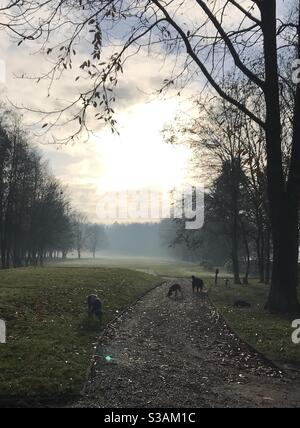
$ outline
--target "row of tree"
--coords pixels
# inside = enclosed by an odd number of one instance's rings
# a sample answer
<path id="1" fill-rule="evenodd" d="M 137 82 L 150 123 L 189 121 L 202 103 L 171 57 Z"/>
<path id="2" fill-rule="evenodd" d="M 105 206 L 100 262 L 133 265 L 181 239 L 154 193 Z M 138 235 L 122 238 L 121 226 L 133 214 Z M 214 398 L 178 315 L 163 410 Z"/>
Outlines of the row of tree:
<path id="1" fill-rule="evenodd" d="M 202 171 L 202 175 L 198 178 L 207 183 L 207 191 L 205 203 L 205 227 L 197 232 L 186 231 L 183 222 L 176 221 L 177 231 L 172 241 L 173 245 L 184 245 L 187 251 L 194 251 L 198 256 L 212 264 L 222 263 L 229 259 L 236 284 L 248 283 L 250 271 L 259 275 L 260 282 L 269 283 L 273 256 L 270 212 L 269 211 L 267 188 L 267 157 L 263 130 L 238 109 L 222 99 L 216 99 L 207 107 L 198 100 L 199 117 L 188 125 L 184 124 L 178 129 L 170 129 L 166 136 L 174 143 L 178 137 L 178 132 L 182 133 L 195 152 L 195 171 Z M 231 96 L 239 99 L 253 109 L 259 117 L 264 115 L 265 111 L 259 111 L 259 94 L 253 86 L 245 84 L 242 78 L 233 80 L 229 76 L 226 83 L 227 91 Z M 291 118 L 293 114 L 293 102 L 282 103 L 281 110 L 283 119 L 282 132 L 287 141 L 291 132 Z M 283 145 L 284 171 L 288 171 L 289 144 Z M 291 85 L 285 94 L 285 101 L 292 99 L 293 89 Z M 217 257 L 221 247 L 223 249 L 221 258 Z M 209 164 L 209 179 L 205 176 Z M 245 275 L 241 279 L 241 269 Z"/>
<path id="2" fill-rule="evenodd" d="M 69 199 L 61 184 L 49 172 L 47 165 L 42 159 L 37 149 L 30 143 L 29 138 L 24 131 L 19 116 L 2 106 L 0 128 L 0 246 L 1 268 L 6 268 L 42 264 L 46 258 L 67 257 L 68 252 L 78 249 L 78 232 L 81 227 L 81 216 L 73 212 Z M 103 228 L 97 225 L 85 224 L 85 228 L 88 232 L 88 247 L 94 255 L 103 240 Z"/>

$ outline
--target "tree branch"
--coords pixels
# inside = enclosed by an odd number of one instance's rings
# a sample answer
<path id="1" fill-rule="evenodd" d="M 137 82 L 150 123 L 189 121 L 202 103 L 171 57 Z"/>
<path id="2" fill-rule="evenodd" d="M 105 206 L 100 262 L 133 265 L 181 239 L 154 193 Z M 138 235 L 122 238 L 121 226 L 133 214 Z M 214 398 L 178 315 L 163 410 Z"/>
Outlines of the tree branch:
<path id="1" fill-rule="evenodd" d="M 257 76 L 241 61 L 240 56 L 236 50 L 228 35 L 216 17 L 203 0 L 196 0 L 199 5 L 208 17 L 215 27 L 220 34 L 223 40 L 230 52 L 232 56 L 237 67 L 254 83 L 262 89 L 264 89 L 265 83 Z"/>
<path id="2" fill-rule="evenodd" d="M 253 16 L 253 15 L 234 0 L 228 0 L 229 2 L 237 8 L 243 13 L 251 20 L 255 22 L 256 24 L 261 25 L 261 21 L 257 18 Z"/>
<path id="3" fill-rule="evenodd" d="M 245 106 L 225 92 L 221 87 L 215 80 L 211 75 L 208 70 L 202 62 L 194 51 L 185 32 L 182 29 L 171 17 L 167 11 L 161 4 L 159 0 L 151 0 L 159 9 L 164 15 L 166 20 L 178 33 L 181 37 L 186 47 L 187 52 L 191 57 L 212 86 L 221 97 L 239 109 L 251 119 L 264 129 L 266 124 Z"/>

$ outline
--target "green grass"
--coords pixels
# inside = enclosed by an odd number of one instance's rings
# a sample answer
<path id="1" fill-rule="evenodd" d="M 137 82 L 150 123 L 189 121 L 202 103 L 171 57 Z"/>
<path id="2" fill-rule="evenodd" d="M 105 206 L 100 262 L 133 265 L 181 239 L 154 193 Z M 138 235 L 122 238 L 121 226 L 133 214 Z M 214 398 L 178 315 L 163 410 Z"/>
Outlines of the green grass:
<path id="1" fill-rule="evenodd" d="M 291 339 L 292 331 L 291 324 L 295 317 L 285 317 L 271 314 L 264 310 L 264 306 L 267 300 L 269 287 L 253 281 L 249 286 L 231 286 L 228 290 L 220 285 L 218 288 L 212 287 L 212 283 L 210 280 L 210 297 L 222 314 L 232 329 L 242 338 L 263 354 L 276 363 L 283 365 L 288 365 L 300 367 L 300 345 L 293 344 Z M 251 309 L 234 309 L 232 306 L 234 301 L 239 298 L 251 303 Z"/>
<path id="2" fill-rule="evenodd" d="M 209 289 L 210 297 L 232 328 L 238 335 L 275 362 L 300 366 L 300 345 L 293 345 L 291 339 L 291 319 L 269 314 L 264 309 L 269 287 L 253 282 L 248 286 L 232 286 L 225 290 L 222 279 L 218 288 L 213 287 L 213 273 L 205 273 L 196 264 L 167 260 L 141 258 L 132 258 L 85 260 L 72 260 L 44 269 L 22 269 L 6 271 L 0 271 L 0 318 L 5 319 L 8 325 L 8 343 L 0 346 L 0 399 L 19 397 L 31 399 L 33 397 L 49 399 L 53 397 L 62 399 L 78 395 L 83 385 L 93 349 L 101 329 L 126 306 L 149 289 L 162 282 L 161 276 L 180 277 L 189 277 L 193 274 L 202 276 Z M 91 293 L 99 294 L 104 302 L 105 313 L 102 326 L 95 322 L 88 322 L 86 315 L 86 296 Z M 252 304 L 251 309 L 233 309 L 232 304 L 238 297 Z M 141 271 L 153 273 L 159 276 L 149 275 Z"/>
<path id="3" fill-rule="evenodd" d="M 291 338 L 292 330 L 291 325 L 293 318 L 273 315 L 264 310 L 264 306 L 267 300 L 269 289 L 267 285 L 258 284 L 254 279 L 249 286 L 232 286 L 225 290 L 223 278 L 231 276 L 220 272 L 220 284 L 218 288 L 214 288 L 214 273 L 205 272 L 196 264 L 166 259 L 144 258 L 116 258 L 114 259 L 105 257 L 94 260 L 84 259 L 80 261 L 76 260 L 68 260 L 61 265 L 72 266 L 99 266 L 107 264 L 108 266 L 123 267 L 131 269 L 148 271 L 163 276 L 188 278 L 193 274 L 202 277 L 209 289 L 211 299 L 224 317 L 230 326 L 239 336 L 250 344 L 260 352 L 275 362 L 281 364 L 285 364 L 300 367 L 300 345 L 293 345 Z M 233 303 L 238 297 L 252 304 L 251 309 L 233 309 Z"/>
<path id="4" fill-rule="evenodd" d="M 139 272 L 119 269 L 91 268 L 58 268 L 8 270 L 0 272 L 0 317 L 8 322 L 8 343 L 0 346 L 0 399 L 12 397 L 60 397 L 77 395 L 83 386 L 94 344 L 101 329 L 126 306 L 149 289 L 161 282 L 159 278 Z M 102 327 L 95 321 L 87 321 L 86 298 L 90 293 L 95 293 L 102 297 L 104 305 L 104 315 Z"/>

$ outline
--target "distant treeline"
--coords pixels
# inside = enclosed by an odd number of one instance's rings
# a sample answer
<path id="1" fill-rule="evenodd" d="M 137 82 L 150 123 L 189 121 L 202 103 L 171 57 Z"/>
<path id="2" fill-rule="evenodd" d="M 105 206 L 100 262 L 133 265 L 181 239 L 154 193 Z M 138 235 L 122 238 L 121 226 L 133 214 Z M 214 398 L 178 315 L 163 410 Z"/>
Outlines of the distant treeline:
<path id="1" fill-rule="evenodd" d="M 133 256 L 158 257 L 174 256 L 173 250 L 168 247 L 167 241 L 162 239 L 161 223 L 134 223 L 128 224 L 116 223 L 106 228 L 106 234 L 108 242 L 108 250 L 111 254 Z"/>
<path id="2" fill-rule="evenodd" d="M 69 252 L 77 248 L 78 215 L 73 212 L 69 201 L 62 186 L 57 179 L 50 174 L 46 164 L 42 159 L 37 149 L 30 143 L 28 135 L 24 132 L 19 117 L 15 113 L 2 108 L 0 126 L 0 246 L 1 268 L 7 268 L 43 264 L 45 259 L 58 257 L 66 257 Z M 89 236 L 91 250 L 95 249 L 95 240 L 94 234 L 98 226 L 89 225 Z"/>

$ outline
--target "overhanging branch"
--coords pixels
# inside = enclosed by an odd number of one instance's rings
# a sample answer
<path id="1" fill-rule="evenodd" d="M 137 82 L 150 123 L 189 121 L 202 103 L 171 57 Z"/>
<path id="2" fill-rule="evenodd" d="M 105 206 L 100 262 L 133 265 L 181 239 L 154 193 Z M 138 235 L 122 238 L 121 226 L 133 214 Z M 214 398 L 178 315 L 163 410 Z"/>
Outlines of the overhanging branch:
<path id="1" fill-rule="evenodd" d="M 211 85 L 221 97 L 239 109 L 245 114 L 252 120 L 257 123 L 260 127 L 265 128 L 265 123 L 251 111 L 243 104 L 238 101 L 225 92 L 212 76 L 204 64 L 199 58 L 193 49 L 186 34 L 178 24 L 174 20 L 167 11 L 162 5 L 159 0 L 151 0 L 159 9 L 164 15 L 166 20 L 174 29 L 181 37 L 186 47 L 187 52 L 194 61 L 206 78 Z"/>

